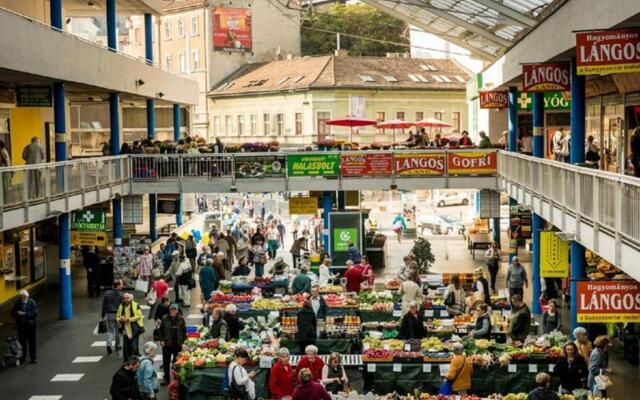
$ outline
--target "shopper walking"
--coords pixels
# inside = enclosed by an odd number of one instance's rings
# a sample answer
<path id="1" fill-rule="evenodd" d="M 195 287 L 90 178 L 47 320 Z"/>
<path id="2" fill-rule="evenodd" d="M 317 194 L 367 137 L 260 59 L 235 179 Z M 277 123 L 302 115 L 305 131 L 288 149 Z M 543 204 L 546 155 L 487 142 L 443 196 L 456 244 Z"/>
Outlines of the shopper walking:
<path id="1" fill-rule="evenodd" d="M 490 275 L 491 285 L 491 289 L 495 294 L 496 290 L 496 283 L 497 277 L 499 270 L 501 258 L 501 253 L 498 242 L 493 241 L 488 249 L 485 254 L 485 259 Z"/>
<path id="2" fill-rule="evenodd" d="M 277 353 L 277 361 L 271 369 L 269 380 L 269 391 L 272 398 L 277 400 L 288 399 L 293 395 L 295 384 L 295 377 L 293 368 L 290 363 L 290 354 L 288 349 L 282 346 Z"/>
<path id="3" fill-rule="evenodd" d="M 167 294 L 169 289 L 169 285 L 166 282 L 163 277 L 159 277 L 154 279 L 151 289 L 147 297 L 147 301 L 151 302 L 147 319 L 151 320 L 154 319 L 157 307 L 158 307 L 162 300 Z"/>
<path id="4" fill-rule="evenodd" d="M 216 275 L 215 271 L 213 267 L 213 259 L 206 259 L 205 264 L 201 268 L 199 274 L 199 283 L 202 297 L 205 302 L 209 301 L 214 290 L 216 286 Z"/>
<path id="5" fill-rule="evenodd" d="M 307 300 L 304 303 L 302 308 L 297 312 L 297 340 L 301 353 L 307 350 L 307 346 L 314 344 L 317 338 L 317 320 L 311 302 Z"/>
<path id="6" fill-rule="evenodd" d="M 256 376 L 256 371 L 247 372 L 244 366 L 249 360 L 249 354 L 243 347 L 235 351 L 235 360 L 230 363 L 228 370 L 228 374 L 230 385 L 230 400 L 251 400 L 255 399 L 255 384 L 252 379 Z"/>
<path id="7" fill-rule="evenodd" d="M 83 257 L 83 265 L 86 271 L 87 287 L 88 297 L 99 297 L 100 293 L 99 271 L 100 265 L 100 258 L 97 254 L 94 246 L 90 246 L 87 251 L 87 252 Z"/>
<path id="8" fill-rule="evenodd" d="M 180 263 L 176 272 L 176 280 L 178 284 L 179 290 L 179 296 L 181 300 L 184 307 L 190 307 L 191 294 L 190 293 L 190 287 L 192 284 L 193 277 L 192 274 L 191 265 L 184 255 L 180 255 Z"/>
<path id="9" fill-rule="evenodd" d="M 197 245 L 193 236 L 194 235 L 189 235 L 185 245 L 185 254 L 188 259 L 192 269 L 192 271 L 196 271 Z"/>
<path id="10" fill-rule="evenodd" d="M 102 301 L 101 316 L 102 320 L 106 321 L 107 326 L 106 339 L 106 348 L 108 355 L 113 352 L 114 341 L 115 343 L 115 351 L 120 351 L 120 336 L 118 327 L 119 325 L 117 315 L 118 309 L 123 299 L 122 288 L 123 290 L 123 282 L 119 279 L 114 280 L 111 288 L 106 291 Z"/>
<path id="11" fill-rule="evenodd" d="M 45 158 L 44 148 L 40 144 L 39 137 L 33 137 L 30 144 L 25 146 L 22 152 L 22 158 L 28 166 L 42 163 Z M 38 169 L 31 169 L 28 171 L 29 179 L 29 195 L 36 198 L 40 196 L 41 190 L 44 186 L 41 181 L 42 170 Z"/>
<path id="12" fill-rule="evenodd" d="M 601 390 L 597 384 L 597 380 L 607 378 L 597 378 L 600 376 L 606 377 L 607 375 L 612 373 L 612 371 L 608 366 L 608 353 L 610 345 L 610 339 L 605 335 L 601 335 L 596 338 L 593 344 L 594 348 L 590 355 L 589 364 L 588 387 L 594 396 L 607 397 L 607 393 L 606 388 Z"/>
<path id="13" fill-rule="evenodd" d="M 13 306 L 11 314 L 15 321 L 18 334 L 18 339 L 22 348 L 22 357 L 19 362 L 24 363 L 28 351 L 31 363 L 37 363 L 36 342 L 36 319 L 38 315 L 38 309 L 36 301 L 30 297 L 28 291 L 24 289 L 20 291 L 20 297 Z"/>
<path id="14" fill-rule="evenodd" d="M 305 237 L 301 236 L 295 240 L 290 249 L 290 252 L 292 256 L 293 262 L 293 268 L 297 270 L 300 260 L 299 260 L 302 254 L 302 251 L 307 251 L 307 247 L 306 245 L 307 241 Z"/>
<path id="15" fill-rule="evenodd" d="M 178 355 L 186 338 L 186 324 L 185 320 L 180 314 L 178 304 L 173 303 L 169 309 L 169 314 L 163 317 L 160 326 L 160 330 L 162 353 L 164 376 L 164 384 L 168 384 L 170 380 L 171 365 L 175 362 Z"/>
<path id="16" fill-rule="evenodd" d="M 559 400 L 559 396 L 555 392 L 550 389 L 550 385 L 551 377 L 545 372 L 541 372 L 536 375 L 535 380 L 537 387 L 527 394 L 527 400 Z"/>
<path id="17" fill-rule="evenodd" d="M 139 306 L 133 299 L 133 295 L 129 293 L 125 293 L 123 296 L 123 301 L 119 306 L 117 312 L 117 319 L 120 323 L 123 336 L 123 357 L 126 362 L 130 357 L 139 355 L 138 347 L 139 345 L 139 337 L 144 331 L 144 321 L 142 312 Z"/>
<path id="18" fill-rule="evenodd" d="M 519 294 L 522 298 L 524 295 L 524 288 L 528 288 L 528 280 L 527 273 L 525 269 L 519 261 L 519 257 L 514 257 L 511 264 L 508 269 L 506 277 L 506 284 L 509 291 L 509 296 L 510 298 L 517 294 Z"/>
<path id="19" fill-rule="evenodd" d="M 406 221 L 402 213 L 399 213 L 393 218 L 392 223 L 392 229 L 395 233 L 398 241 L 398 243 L 402 243 L 402 237 L 403 231 L 407 229 Z"/>
<path id="20" fill-rule="evenodd" d="M 153 255 L 151 254 L 148 246 L 144 246 L 143 250 L 143 254 L 140 256 L 139 261 L 138 268 L 139 278 L 147 282 L 147 291 L 151 290 L 150 289 L 151 283 L 151 270 L 153 269 L 154 263 Z"/>
<path id="21" fill-rule="evenodd" d="M 112 379 L 112 383 L 110 387 L 110 393 L 112 397 L 112 400 L 143 400 L 138 387 L 136 374 L 141 362 L 138 357 L 130 357 L 115 374 Z"/>
<path id="22" fill-rule="evenodd" d="M 147 400 L 156 399 L 156 394 L 159 390 L 158 385 L 157 372 L 154 365 L 154 358 L 157 353 L 157 345 L 153 342 L 146 342 L 143 348 L 143 355 L 140 359 L 140 366 L 136 373 L 138 387 L 143 400 Z"/>
<path id="23" fill-rule="evenodd" d="M 466 306 L 465 299 L 465 293 L 462 287 L 459 276 L 455 274 L 451 276 L 450 285 L 445 289 L 444 298 L 444 304 L 446 307 L 448 314 L 452 317 L 458 316 L 464 314 Z"/>
<path id="24" fill-rule="evenodd" d="M 278 231 L 279 236 L 278 238 L 280 248 L 284 246 L 284 239 L 286 232 L 286 228 L 284 224 L 280 218 L 276 222 L 276 227 Z"/>
<path id="25" fill-rule="evenodd" d="M 553 370 L 554 375 L 560 379 L 560 386 L 559 391 L 563 394 L 571 394 L 576 389 L 585 389 L 587 385 L 588 368 L 586 362 L 582 356 L 578 353 L 578 349 L 574 342 L 569 341 L 563 347 L 563 351 L 564 357 L 557 362 Z"/>
<path id="26" fill-rule="evenodd" d="M 410 274 L 408 279 L 401 283 L 398 294 L 401 298 L 401 316 L 404 316 L 409 310 L 410 304 L 414 303 L 421 303 L 422 293 L 422 289 L 419 283 L 419 277 L 417 271 L 412 271 Z"/>

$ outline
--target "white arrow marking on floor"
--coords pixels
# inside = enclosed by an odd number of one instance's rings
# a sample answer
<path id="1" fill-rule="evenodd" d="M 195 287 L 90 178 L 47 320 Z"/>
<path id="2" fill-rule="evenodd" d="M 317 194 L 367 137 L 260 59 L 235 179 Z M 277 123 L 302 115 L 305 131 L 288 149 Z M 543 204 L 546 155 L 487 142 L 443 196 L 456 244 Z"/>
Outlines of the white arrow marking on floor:
<path id="1" fill-rule="evenodd" d="M 80 380 L 80 379 L 85 375 L 81 373 L 79 374 L 58 374 L 54 376 L 51 380 L 51 382 L 76 382 Z"/>
<path id="2" fill-rule="evenodd" d="M 202 314 L 189 314 L 187 317 L 187 319 L 200 319 L 202 318 Z"/>
<path id="3" fill-rule="evenodd" d="M 74 363 L 94 363 L 99 362 L 102 358 L 104 356 L 78 356 L 71 362 Z"/>
<path id="4" fill-rule="evenodd" d="M 106 347 L 106 341 L 96 341 L 91 344 L 91 347 Z"/>
<path id="5" fill-rule="evenodd" d="M 62 395 L 34 395 L 29 398 L 29 400 L 58 400 L 62 398 Z"/>

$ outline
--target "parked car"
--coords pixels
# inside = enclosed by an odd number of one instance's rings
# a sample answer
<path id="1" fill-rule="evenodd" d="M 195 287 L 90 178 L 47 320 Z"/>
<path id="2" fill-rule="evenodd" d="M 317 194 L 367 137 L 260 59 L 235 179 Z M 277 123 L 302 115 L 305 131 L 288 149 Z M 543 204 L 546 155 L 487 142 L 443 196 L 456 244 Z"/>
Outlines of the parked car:
<path id="1" fill-rule="evenodd" d="M 457 234 L 462 235 L 465 231 L 465 227 L 459 218 L 449 215 L 436 215 L 433 214 L 419 217 L 416 224 L 420 234 L 429 233 L 438 235 L 441 234 Z"/>
<path id="2" fill-rule="evenodd" d="M 455 205 L 469 205 L 469 200 L 466 193 L 454 192 L 444 192 L 441 196 L 437 198 L 437 207 L 441 207 Z"/>

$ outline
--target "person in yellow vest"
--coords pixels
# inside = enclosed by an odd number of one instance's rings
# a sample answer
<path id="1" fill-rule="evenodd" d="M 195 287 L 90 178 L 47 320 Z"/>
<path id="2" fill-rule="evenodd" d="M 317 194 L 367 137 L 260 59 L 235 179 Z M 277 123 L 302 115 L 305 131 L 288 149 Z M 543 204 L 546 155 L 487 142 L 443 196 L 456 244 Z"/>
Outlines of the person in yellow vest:
<path id="1" fill-rule="evenodd" d="M 123 296 L 123 301 L 118 307 L 116 317 L 120 324 L 120 329 L 123 336 L 123 357 L 125 361 L 130 357 L 139 355 L 139 348 L 138 344 L 140 335 L 144 332 L 144 320 L 141 308 L 133 299 L 133 295 L 129 293 L 125 293 Z"/>

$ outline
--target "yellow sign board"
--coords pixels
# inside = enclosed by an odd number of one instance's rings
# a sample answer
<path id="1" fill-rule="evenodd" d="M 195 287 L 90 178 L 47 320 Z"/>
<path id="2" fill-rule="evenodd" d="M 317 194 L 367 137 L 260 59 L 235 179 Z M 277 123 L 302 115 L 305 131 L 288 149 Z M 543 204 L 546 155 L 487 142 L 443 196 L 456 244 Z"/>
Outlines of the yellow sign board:
<path id="1" fill-rule="evenodd" d="M 563 240 L 553 231 L 540 231 L 540 276 L 544 278 L 566 278 L 569 274 L 569 252 L 568 241 Z"/>
<path id="2" fill-rule="evenodd" d="M 108 236 L 106 232 L 93 232 L 75 231 L 71 231 L 71 244 L 81 246 L 93 246 L 106 247 L 108 242 L 107 237 Z"/>
<path id="3" fill-rule="evenodd" d="M 318 205 L 318 201 L 316 197 L 290 197 L 289 200 L 289 215 L 314 215 L 317 213 Z"/>

